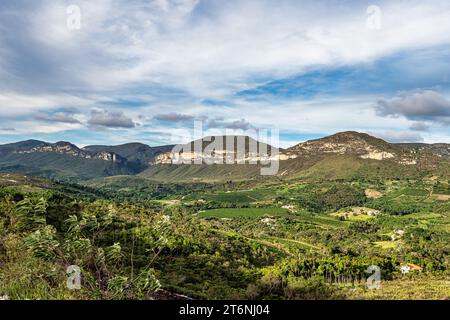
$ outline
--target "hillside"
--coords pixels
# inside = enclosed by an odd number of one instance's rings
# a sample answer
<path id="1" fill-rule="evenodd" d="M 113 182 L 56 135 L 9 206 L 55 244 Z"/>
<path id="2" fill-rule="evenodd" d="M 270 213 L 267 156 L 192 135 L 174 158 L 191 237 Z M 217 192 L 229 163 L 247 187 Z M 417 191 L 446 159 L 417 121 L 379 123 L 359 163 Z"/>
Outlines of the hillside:
<path id="1" fill-rule="evenodd" d="M 299 155 L 304 156 L 314 156 L 318 154 L 331 154 L 350 155 L 357 156 L 363 159 L 371 159 L 380 160 L 391 159 L 403 155 L 404 150 L 394 145 L 388 143 L 381 139 L 376 138 L 364 133 L 361 133 L 349 131 L 350 132 L 342 132 L 323 138 L 304 142 L 287 149 L 286 153 L 294 157 Z"/>
<path id="2" fill-rule="evenodd" d="M 20 172 L 40 176 L 81 180 L 120 175 L 132 175 L 159 182 L 219 182 L 269 179 L 309 179 L 392 178 L 400 176 L 414 178 L 428 175 L 449 176 L 449 144 L 392 144 L 367 134 L 349 131 L 339 133 L 323 138 L 304 142 L 286 149 L 278 149 L 245 136 L 219 136 L 207 137 L 183 145 L 151 147 L 145 144 L 133 143 L 115 146 L 88 146 L 81 149 L 68 142 L 49 143 L 35 140 L 31 140 L 0 146 L 0 172 Z M 278 172 L 275 177 L 260 177 L 261 162 L 261 160 L 280 159 Z M 278 158 L 274 152 L 278 150 Z M 196 147 L 202 152 L 197 152 Z"/>
<path id="3" fill-rule="evenodd" d="M 163 153 L 169 152 L 173 147 L 173 145 L 168 145 L 156 147 L 151 147 L 145 144 L 139 143 L 129 143 L 124 145 L 111 146 L 93 145 L 84 147 L 83 150 L 96 153 L 99 152 L 105 152 L 114 153 L 122 157 L 127 159 L 129 165 L 133 166 L 137 172 L 145 169 L 155 161 L 155 157 Z"/>
<path id="4" fill-rule="evenodd" d="M 105 176 L 121 174 L 134 174 L 133 168 L 129 166 L 126 159 L 112 152 L 101 151 L 95 152 L 91 152 L 83 150 L 68 142 L 58 142 L 53 144 L 35 140 L 29 140 L 27 141 L 4 145 L 0 146 L 0 171 L 7 172 L 21 172 L 33 175 L 55 178 L 68 178 L 78 180 L 87 179 L 101 176 Z"/>
<path id="5" fill-rule="evenodd" d="M 153 184 L 150 180 L 127 176 L 97 178 L 112 182 L 109 188 L 103 188 L 101 183 L 90 188 L 21 175 L 0 173 L 0 295 L 9 299 L 73 299 L 77 300 L 96 299 L 118 300 L 141 299 L 245 299 L 272 300 L 305 299 L 448 299 L 448 278 L 450 190 L 449 180 L 434 178 L 413 180 L 402 178 L 383 181 L 369 181 L 362 179 L 351 181 L 303 181 L 293 180 L 254 186 L 230 184 Z M 339 173 L 355 166 L 345 155 L 333 155 L 313 165 L 310 174 L 325 172 L 331 158 Z M 383 269 L 382 287 L 378 290 L 366 290 L 367 268 L 373 264 Z M 66 286 L 68 265 L 79 266 L 82 271 L 81 290 L 74 290 Z M 402 270 L 405 265 L 417 268 L 406 275 Z M 389 163 L 384 161 L 359 159 L 363 163 Z M 283 163 L 294 165 L 296 158 Z"/>
<path id="6" fill-rule="evenodd" d="M 237 163 L 253 161 L 258 161 L 264 156 L 269 157 L 272 153 L 282 151 L 277 148 L 261 142 L 247 136 L 210 136 L 190 142 L 186 144 L 178 145 L 173 149 L 158 156 L 155 160 L 155 164 L 186 164 L 193 163 L 197 164 L 224 163 Z"/>
<path id="7" fill-rule="evenodd" d="M 157 160 L 156 164 L 138 175 L 142 177 L 161 182 L 188 182 L 199 181 L 210 182 L 214 181 L 218 182 L 252 180 L 266 180 L 281 179 L 285 180 L 298 179 L 321 180 L 356 179 L 360 178 L 369 179 L 394 179 L 408 177 L 412 179 L 429 175 L 436 175 L 446 177 L 450 176 L 448 160 L 431 152 L 425 151 L 424 147 L 418 151 L 407 146 L 392 144 L 364 133 L 352 132 L 342 132 L 328 137 L 304 142 L 284 150 L 279 150 L 280 167 L 275 177 L 261 177 L 260 172 L 261 165 L 236 164 L 232 165 L 220 165 L 190 164 L 174 165 L 170 156 L 163 154 Z M 184 158 L 192 163 L 196 157 L 190 153 Z M 164 157 L 164 161 L 157 161 Z"/>
<path id="8" fill-rule="evenodd" d="M 449 158 L 450 160 L 450 144 L 440 143 L 433 144 L 415 143 L 401 143 L 399 144 L 395 144 L 398 146 L 409 151 L 419 153 L 429 153 L 440 157 Z"/>
<path id="9" fill-rule="evenodd" d="M 0 171 L 7 172 L 20 172 L 34 175 L 60 179 L 63 178 L 81 180 L 108 176 L 137 174 L 152 165 L 157 155 L 172 150 L 172 146 L 151 147 L 145 144 L 133 143 L 115 146 L 89 146 L 82 148 L 68 142 L 51 143 L 35 140 L 29 140 L 15 143 L 0 145 Z"/>
<path id="10" fill-rule="evenodd" d="M 182 164 L 178 165 L 164 164 L 160 164 L 151 167 L 138 175 L 140 177 L 159 182 L 215 182 L 240 181 L 254 179 L 258 178 L 260 174 L 260 167 L 256 165 L 240 165 L 236 164 L 232 165 L 208 165 L 204 164 L 200 165 L 192 164 L 193 165 Z"/>
<path id="11" fill-rule="evenodd" d="M 61 296 L 65 299 L 168 299 L 183 297 L 198 299 L 365 299 L 375 296 L 366 286 L 366 269 L 374 264 L 383 268 L 383 288 L 375 293 L 376 298 L 429 299 L 448 299 L 448 256 L 450 197 L 450 165 L 448 160 L 427 152 L 412 152 L 406 148 L 353 132 L 308 142 L 286 151 L 277 176 L 261 177 L 258 165 L 155 164 L 136 175 L 98 176 L 80 183 L 58 182 L 16 173 L 0 173 L 0 294 L 13 299 L 50 299 Z M 126 165 L 135 154 L 133 145 L 111 149 L 89 147 L 82 150 L 69 143 L 46 144 L 34 140 L 3 148 L 2 161 L 16 157 L 27 159 L 26 165 L 40 164 L 34 169 L 65 167 L 59 174 L 94 175 L 107 164 Z M 70 290 L 65 285 L 67 264 L 80 266 L 83 271 L 82 290 Z M 407 263 L 418 267 L 421 271 L 404 275 L 401 269 Z M 381 159 L 364 157 L 367 151 L 394 155 Z M 112 157 L 98 157 L 105 151 Z M 417 162 L 404 163 L 406 157 Z M 34 273 L 48 276 L 34 278 Z"/>

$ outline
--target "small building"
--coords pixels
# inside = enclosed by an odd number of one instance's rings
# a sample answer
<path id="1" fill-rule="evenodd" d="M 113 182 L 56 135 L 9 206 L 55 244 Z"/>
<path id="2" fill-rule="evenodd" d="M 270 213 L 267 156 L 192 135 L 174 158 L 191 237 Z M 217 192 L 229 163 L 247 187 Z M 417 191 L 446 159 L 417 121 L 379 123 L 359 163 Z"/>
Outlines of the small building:
<path id="1" fill-rule="evenodd" d="M 400 266 L 400 270 L 402 274 L 406 274 L 412 271 L 416 271 L 420 272 L 424 269 L 421 267 L 413 264 L 407 263 L 401 263 Z"/>

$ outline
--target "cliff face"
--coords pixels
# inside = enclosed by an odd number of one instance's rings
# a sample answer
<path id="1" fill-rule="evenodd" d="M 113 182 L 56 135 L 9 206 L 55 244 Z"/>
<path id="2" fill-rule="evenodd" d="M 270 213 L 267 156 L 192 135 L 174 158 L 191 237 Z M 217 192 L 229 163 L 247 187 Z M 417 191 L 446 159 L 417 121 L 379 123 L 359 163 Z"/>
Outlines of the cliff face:
<path id="1" fill-rule="evenodd" d="M 147 145 L 140 143 L 129 143 L 125 144 L 114 146 L 97 145 L 87 146 L 81 149 L 91 153 L 114 154 L 121 157 L 126 159 L 128 164 L 133 167 L 136 171 L 140 171 L 144 170 L 155 163 L 155 158 L 161 154 L 168 152 L 174 147 L 170 145 L 155 147 L 151 147 Z"/>
<path id="2" fill-rule="evenodd" d="M 225 163 L 230 164 L 246 162 L 247 163 L 254 163 L 260 161 L 267 161 L 274 158 L 278 159 L 280 149 L 258 141 L 248 136 L 214 136 L 201 139 L 182 145 L 175 146 L 169 151 L 162 153 L 155 157 L 154 164 L 207 163 Z"/>
<path id="3" fill-rule="evenodd" d="M 240 152 L 234 144 L 232 148 L 227 148 L 226 143 L 216 143 L 217 138 L 222 138 L 225 142 L 227 137 L 210 137 L 183 145 L 176 151 L 169 151 L 162 153 L 155 157 L 153 164 L 200 163 L 206 163 L 223 158 L 223 163 L 226 163 L 226 159 L 240 159 L 245 162 L 250 163 L 265 160 L 276 159 L 283 161 L 294 159 L 303 160 L 312 160 L 334 155 L 344 155 L 362 159 L 383 161 L 388 160 L 404 165 L 416 165 L 422 161 L 431 162 L 436 161 L 435 157 L 450 157 L 450 145 L 442 144 L 429 145 L 423 144 L 392 144 L 364 133 L 349 131 L 335 134 L 324 138 L 307 141 L 286 149 L 278 149 L 247 137 Z M 261 152 L 260 146 L 267 148 L 268 152 Z M 196 143 L 202 147 L 200 152 L 195 147 Z M 257 150 L 251 147 L 258 144 Z M 276 154 L 271 151 L 278 150 Z"/>
<path id="4" fill-rule="evenodd" d="M 72 144 L 68 142 L 56 142 L 58 143 L 51 144 L 45 143 L 45 144 L 36 146 L 29 149 L 20 150 L 14 151 L 14 153 L 21 154 L 44 153 L 53 153 L 69 155 L 75 157 L 85 159 L 92 159 L 110 162 L 120 164 L 126 164 L 127 160 L 114 153 L 102 151 L 103 152 L 91 152 L 83 150 Z"/>
<path id="5" fill-rule="evenodd" d="M 399 145 L 391 144 L 383 140 L 376 138 L 364 133 L 350 131 L 348 132 L 343 132 L 320 139 L 308 141 L 294 146 L 286 150 L 285 156 L 291 158 L 304 157 L 309 158 L 321 155 L 331 154 L 342 155 L 348 155 L 357 157 L 362 159 L 383 160 L 391 160 L 401 164 L 410 165 L 416 164 L 423 157 L 419 154 L 406 149 Z"/>
<path id="6" fill-rule="evenodd" d="M 308 155 L 321 154 L 326 153 L 354 155 L 364 159 L 372 159 L 381 160 L 394 158 L 400 154 L 401 150 L 380 139 L 375 138 L 363 133 L 353 132 L 343 132 L 325 138 L 303 142 L 288 149 L 286 153 L 294 155 L 297 154 Z"/>
<path id="7" fill-rule="evenodd" d="M 166 173 L 161 171 L 165 164 L 185 164 L 185 166 L 173 166 L 174 174 L 195 171 L 189 164 L 262 164 L 271 160 L 280 160 L 280 176 L 287 176 L 314 166 L 319 169 L 325 166 L 332 169 L 339 166 L 354 170 L 363 163 L 368 166 L 373 165 L 389 168 L 397 168 L 391 172 L 404 169 L 412 171 L 437 170 L 448 172 L 450 155 L 450 144 L 392 144 L 366 134 L 351 131 L 338 133 L 321 139 L 307 141 L 286 149 L 280 149 L 244 136 L 216 136 L 203 138 L 184 145 L 151 147 L 140 143 L 131 143 L 115 146 L 89 146 L 82 148 L 68 142 L 49 143 L 35 140 L 29 140 L 0 146 L 0 172 L 20 172 L 49 177 L 66 177 L 84 179 L 117 175 L 130 175 L 143 173 L 149 169 L 148 177 L 157 173 L 162 178 Z M 254 168 L 250 166 L 227 166 L 210 166 L 207 171 L 198 173 L 207 176 L 228 175 L 230 169 L 236 178 L 252 175 Z"/>

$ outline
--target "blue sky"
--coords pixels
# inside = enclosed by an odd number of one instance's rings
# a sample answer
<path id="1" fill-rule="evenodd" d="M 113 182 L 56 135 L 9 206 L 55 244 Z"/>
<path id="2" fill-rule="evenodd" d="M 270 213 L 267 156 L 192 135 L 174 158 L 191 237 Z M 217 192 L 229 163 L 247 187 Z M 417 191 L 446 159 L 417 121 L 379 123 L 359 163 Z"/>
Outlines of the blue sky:
<path id="1" fill-rule="evenodd" d="M 281 147 L 341 131 L 355 130 L 369 133 L 393 142 L 450 142 L 450 3 L 446 0 L 351 1 L 251 0 L 138 0 L 130 1 L 108 0 L 97 1 L 77 0 L 44 1 L 4 0 L 0 2 L 0 144 L 31 138 L 49 141 L 68 140 L 77 144 L 115 144 L 137 141 L 155 145 L 190 141 L 195 121 L 203 121 L 205 135 L 231 133 L 240 134 L 255 128 L 279 129 Z M 72 21 L 80 21 L 79 28 L 73 28 Z"/>

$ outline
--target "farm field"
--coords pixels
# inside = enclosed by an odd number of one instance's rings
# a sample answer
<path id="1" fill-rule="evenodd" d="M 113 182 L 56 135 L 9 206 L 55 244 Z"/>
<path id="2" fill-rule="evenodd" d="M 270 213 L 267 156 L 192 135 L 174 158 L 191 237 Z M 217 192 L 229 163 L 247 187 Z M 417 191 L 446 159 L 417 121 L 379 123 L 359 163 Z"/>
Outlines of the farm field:
<path id="1" fill-rule="evenodd" d="M 256 218 L 268 216 L 280 216 L 287 215 L 288 211 L 287 209 L 272 207 L 268 207 L 266 208 L 232 208 L 214 209 L 201 212 L 199 214 L 200 217 L 206 217 L 229 218 L 239 218 L 243 217 Z"/>
<path id="2" fill-rule="evenodd" d="M 63 296 L 68 299 L 95 298 L 95 292 L 75 292 L 51 286 L 47 277 L 30 282 L 26 277 L 17 283 L 15 274 L 39 269 L 38 265 L 45 264 L 57 273 L 46 276 L 55 281 L 64 276 L 59 259 L 74 259 L 86 269 L 90 286 L 95 287 L 99 270 L 94 261 L 105 259 L 103 267 L 110 273 L 110 290 L 102 292 L 103 298 L 130 298 L 140 291 L 139 285 L 123 274 L 131 268 L 129 261 L 136 267 L 151 258 L 150 269 L 142 269 L 152 287 L 198 299 L 448 299 L 450 219 L 450 201 L 438 199 L 431 193 L 439 185 L 439 192 L 446 192 L 437 180 L 408 181 L 404 180 L 368 181 L 363 180 L 306 182 L 292 181 L 267 185 L 254 184 L 236 185 L 179 184 L 155 185 L 151 183 L 123 185 L 120 178 L 106 188 L 59 184 L 10 176 L 1 180 L 0 229 L 8 256 L 13 252 L 22 252 L 5 260 L 5 267 L 0 272 L 0 292 L 14 298 L 49 298 Z M 373 291 L 366 288 L 367 268 L 371 265 L 381 266 L 382 274 L 382 289 Z M 23 208 L 39 217 L 42 213 L 47 216 L 47 221 L 22 219 Z M 406 264 L 413 265 L 415 270 L 403 276 L 401 266 Z M 122 288 L 121 281 L 128 281 L 128 285 Z M 141 297 L 151 297 L 147 290 Z M 9 217 L 14 217 L 12 230 Z M 105 251 L 105 258 L 98 255 Z M 69 246 L 75 240 L 76 246 Z"/>

